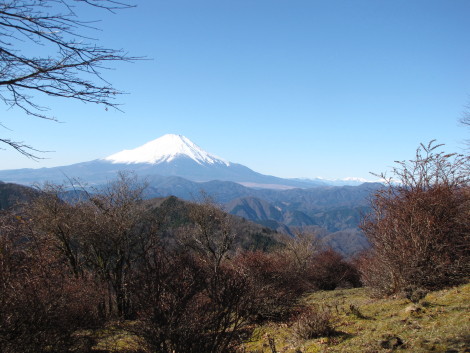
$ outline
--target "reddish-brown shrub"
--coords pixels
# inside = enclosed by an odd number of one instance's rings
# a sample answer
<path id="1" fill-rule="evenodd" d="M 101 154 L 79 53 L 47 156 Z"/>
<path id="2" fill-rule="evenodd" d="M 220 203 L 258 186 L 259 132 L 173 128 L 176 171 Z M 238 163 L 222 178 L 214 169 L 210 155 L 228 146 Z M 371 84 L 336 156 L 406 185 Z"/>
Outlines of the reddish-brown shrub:
<path id="1" fill-rule="evenodd" d="M 372 251 L 362 262 L 361 271 L 364 283 L 375 288 L 379 292 L 386 295 L 398 292 L 411 285 L 423 288 L 434 289 L 456 284 L 467 279 L 470 273 L 470 201 L 468 164 L 469 157 L 435 152 L 438 147 L 431 143 L 427 146 L 422 146 L 417 152 L 416 159 L 408 163 L 400 161 L 398 167 L 393 170 L 395 176 L 389 180 L 388 186 L 376 193 L 372 202 L 373 213 L 366 216 L 361 227 L 372 246 Z"/>
<path id="2" fill-rule="evenodd" d="M 314 288 L 321 290 L 332 290 L 341 287 L 356 287 L 360 286 L 360 276 L 358 271 L 352 263 L 346 261 L 342 255 L 332 249 L 327 249 L 315 254 L 307 274 L 309 280 Z"/>
<path id="3" fill-rule="evenodd" d="M 268 253 L 257 251 L 255 252 L 245 252 L 238 255 L 234 262 L 234 266 L 237 266 L 245 275 L 249 281 L 253 303 L 251 309 L 251 315 L 254 320 L 278 320 L 287 317 L 295 308 L 295 300 L 307 289 L 303 274 L 298 271 L 298 266 L 280 252 Z"/>
<path id="4" fill-rule="evenodd" d="M 230 352 L 239 337 L 238 333 L 244 327 L 251 304 L 250 292 L 246 278 L 233 268 L 223 265 L 214 272 L 212 265 L 190 254 L 160 249 L 148 254 L 145 262 L 136 274 L 134 283 L 132 287 L 133 299 L 138 309 L 138 319 L 140 323 L 137 327 L 136 333 L 144 337 L 150 347 L 162 352 L 214 353 L 221 352 Z"/>
<path id="5" fill-rule="evenodd" d="M 0 219 L 0 352 L 62 352 L 74 345 L 73 333 L 80 329 L 93 327 L 101 322 L 98 311 L 101 297 L 100 288 L 97 284 L 85 276 L 77 277 L 70 272 L 63 262 L 57 260 L 45 245 L 35 241 L 34 236 L 28 229 L 28 224 L 19 218 L 10 215 Z"/>

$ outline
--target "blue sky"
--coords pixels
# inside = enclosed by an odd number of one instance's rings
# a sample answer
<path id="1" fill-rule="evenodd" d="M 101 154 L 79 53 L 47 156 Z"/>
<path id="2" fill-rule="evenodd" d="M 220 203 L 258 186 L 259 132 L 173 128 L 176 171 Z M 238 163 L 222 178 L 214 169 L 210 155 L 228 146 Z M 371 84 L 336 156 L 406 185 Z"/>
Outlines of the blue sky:
<path id="1" fill-rule="evenodd" d="M 146 56 L 150 59 L 132 64 L 120 63 L 103 75 L 118 88 L 129 93 L 119 98 L 124 113 L 89 104 L 39 97 L 62 123 L 56 123 L 25 116 L 21 111 L 0 106 L 0 121 L 12 131 L 0 129 L 1 136 L 26 142 L 38 149 L 54 151 L 43 156 L 47 158 L 36 163 L 10 150 L 0 150 L 0 169 L 37 168 L 70 164 L 104 157 L 124 149 L 134 148 L 167 133 L 182 134 L 209 152 L 231 161 L 243 164 L 259 172 L 284 177 L 320 177 L 331 178 L 356 177 L 371 178 L 369 172 L 385 172 L 395 161 L 412 158 L 419 143 L 434 139 L 446 144 L 446 151 L 461 151 L 470 131 L 459 125 L 458 120 L 470 99 L 470 20 L 470 2 L 466 0 L 369 0 L 344 1 L 332 0 L 153 0 L 136 2 L 138 7 L 114 15 L 90 10 L 82 11 L 83 18 L 102 19 L 98 26 L 103 30 L 94 34 L 104 46 L 126 49 L 131 55 Z"/>

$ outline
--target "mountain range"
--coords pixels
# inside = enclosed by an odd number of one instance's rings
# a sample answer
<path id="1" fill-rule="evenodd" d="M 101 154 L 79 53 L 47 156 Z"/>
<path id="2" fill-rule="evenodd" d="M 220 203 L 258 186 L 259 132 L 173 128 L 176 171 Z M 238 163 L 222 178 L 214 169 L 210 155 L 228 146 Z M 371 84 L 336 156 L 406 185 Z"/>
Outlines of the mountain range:
<path id="1" fill-rule="evenodd" d="M 229 162 L 205 151 L 182 135 L 168 134 L 131 150 L 124 150 L 101 159 L 64 166 L 48 168 L 4 170 L 0 170 L 0 181 L 24 184 L 32 184 L 45 181 L 60 182 L 76 178 L 91 184 L 99 184 L 113 178 L 118 171 L 131 170 L 142 177 L 155 176 L 176 176 L 197 182 L 216 180 L 235 182 L 248 187 L 274 189 L 305 188 L 330 185 L 360 185 L 363 180 L 350 178 L 344 180 L 304 179 L 299 178 L 289 179 L 261 174 L 241 164 Z"/>
<path id="2" fill-rule="evenodd" d="M 355 180 L 347 180 L 343 183 L 356 185 L 337 185 L 341 181 L 330 181 L 319 179 L 285 179 L 258 173 L 243 165 L 227 161 L 205 151 L 184 136 L 168 134 L 134 149 L 122 151 L 101 159 L 59 167 L 49 168 L 8 170 L 0 171 L 0 181 L 28 185 L 45 182 L 63 183 L 79 179 L 83 185 L 98 186 L 114 179 L 119 171 L 131 171 L 148 183 L 145 196 L 149 198 L 175 196 L 182 199 L 193 201 L 199 199 L 202 190 L 231 213 L 284 233 L 293 234 L 298 231 L 313 231 L 323 238 L 329 245 L 346 254 L 353 254 L 368 245 L 358 227 L 362 214 L 368 211 L 368 197 L 382 185 L 377 183 L 361 183 Z"/>

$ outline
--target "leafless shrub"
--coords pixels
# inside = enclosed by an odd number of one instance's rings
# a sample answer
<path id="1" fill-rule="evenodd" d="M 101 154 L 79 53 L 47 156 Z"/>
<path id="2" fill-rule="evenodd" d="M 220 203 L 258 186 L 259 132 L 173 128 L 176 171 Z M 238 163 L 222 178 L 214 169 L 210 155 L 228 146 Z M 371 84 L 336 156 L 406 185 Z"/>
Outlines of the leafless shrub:
<path id="1" fill-rule="evenodd" d="M 283 254 L 292 262 L 292 266 L 295 266 L 299 272 L 305 272 L 311 265 L 314 260 L 316 254 L 322 250 L 322 246 L 320 241 L 315 234 L 311 233 L 298 233 L 293 237 L 289 237 L 284 240 L 284 245 Z"/>
<path id="2" fill-rule="evenodd" d="M 255 321 L 272 320 L 279 320 L 287 318 L 295 308 L 296 299 L 306 290 L 305 283 L 297 269 L 288 258 L 284 256 L 282 252 L 266 253 L 258 251 L 254 252 L 245 252 L 240 254 L 234 259 L 234 263 L 243 271 L 250 282 L 251 295 L 253 302 L 251 309 L 251 316 Z"/>
<path id="3" fill-rule="evenodd" d="M 361 285 L 359 273 L 353 263 L 346 261 L 343 256 L 332 249 L 327 249 L 318 253 L 313 257 L 311 266 L 308 270 L 308 278 L 314 288 L 321 290 L 332 290 L 341 287 L 357 287 Z"/>
<path id="4" fill-rule="evenodd" d="M 101 294 L 101 287 L 89 277 L 78 278 L 72 274 L 61 260 L 55 257 L 46 244 L 37 241 L 28 221 L 18 216 L 8 215 L 2 215 L 0 222 L 0 351 L 7 353 L 12 352 L 62 352 L 73 345 L 74 340 L 72 335 L 76 330 L 93 327 L 101 323 L 100 316 L 98 311 Z"/>
<path id="5" fill-rule="evenodd" d="M 405 288 L 404 289 L 404 293 L 405 297 L 415 304 L 419 303 L 427 294 L 428 292 L 427 290 L 414 286 L 409 286 Z"/>
<path id="6" fill-rule="evenodd" d="M 394 168 L 392 179 L 382 175 L 388 182 L 387 187 L 378 191 L 372 201 L 372 213 L 365 217 L 361 227 L 372 245 L 372 251 L 363 259 L 361 269 L 364 284 L 374 287 L 380 294 L 390 294 L 399 292 L 409 285 L 415 285 L 423 288 L 434 289 L 456 284 L 469 277 L 470 269 L 470 221 L 469 156 L 455 155 L 436 151 L 442 145 L 436 145 L 432 142 L 427 146 L 421 146 L 417 151 L 415 160 L 408 162 L 398 162 L 398 167 Z"/>
<path id="7" fill-rule="evenodd" d="M 136 288 L 133 292 L 136 296 L 139 310 L 138 318 L 141 323 L 136 332 L 144 337 L 152 348 L 162 352 L 195 352 L 230 352 L 238 338 L 238 333 L 247 321 L 248 309 L 252 304 L 246 278 L 234 269 L 226 266 L 221 266 L 215 274 L 213 268 L 204 261 L 188 253 L 168 252 L 161 248 L 146 257 L 145 268 L 139 269 L 135 284 Z"/>
<path id="8" fill-rule="evenodd" d="M 191 249 L 197 253 L 201 259 L 211 265 L 215 274 L 233 247 L 234 241 L 237 235 L 233 217 L 224 211 L 209 198 L 205 197 L 202 203 L 190 205 L 189 218 L 191 225 L 182 229 L 180 233 L 180 240 L 183 246 Z"/>
<path id="9" fill-rule="evenodd" d="M 391 284 L 392 283 L 391 274 L 388 270 L 387 266 L 381 261 L 373 250 L 371 249 L 362 252 L 356 259 L 355 263 L 360 275 L 362 284 L 368 287 L 369 292 L 372 297 L 382 297 L 385 293 L 389 294 L 394 293 L 394 289 L 392 289 Z"/>

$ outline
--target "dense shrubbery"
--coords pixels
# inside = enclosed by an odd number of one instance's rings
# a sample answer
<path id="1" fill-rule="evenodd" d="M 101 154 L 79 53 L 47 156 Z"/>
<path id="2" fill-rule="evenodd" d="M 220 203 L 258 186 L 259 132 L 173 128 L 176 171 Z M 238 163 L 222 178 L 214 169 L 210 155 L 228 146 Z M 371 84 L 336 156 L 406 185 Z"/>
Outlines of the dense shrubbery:
<path id="1" fill-rule="evenodd" d="M 172 352 L 229 352 L 238 338 L 238 332 L 247 322 L 248 318 L 247 311 L 251 305 L 246 278 L 231 267 L 223 266 L 215 274 L 206 263 L 186 253 L 155 251 L 146 261 L 132 285 L 132 292 L 138 311 L 138 318 L 139 322 L 136 326 L 136 333 L 144 338 L 153 351 Z"/>
<path id="2" fill-rule="evenodd" d="M 372 250 L 359 261 L 364 283 L 383 295 L 400 292 L 411 286 L 428 289 L 436 289 L 460 283 L 468 279 L 470 274 L 470 212 L 469 157 L 436 151 L 438 147 L 431 143 L 418 149 L 416 159 L 408 163 L 402 162 L 393 170 L 394 174 L 387 187 L 377 192 L 372 202 L 373 212 L 365 218 L 362 228 L 372 245 Z"/>
<path id="3" fill-rule="evenodd" d="M 337 288 L 344 288 L 359 287 L 361 284 L 360 275 L 357 269 L 352 263 L 347 261 L 338 253 L 331 249 L 326 249 L 314 255 L 310 269 L 310 273 L 309 282 L 315 285 L 315 289 L 324 290 L 333 290 Z"/>
<path id="4" fill-rule="evenodd" d="M 298 272 L 293 263 L 284 254 L 279 252 L 268 253 L 258 252 L 246 252 L 239 254 L 234 261 L 236 265 L 243 273 L 249 282 L 250 296 L 253 303 L 249 309 L 250 318 L 256 321 L 284 319 L 292 313 L 296 298 L 307 290 L 302 274 Z"/>
<path id="5" fill-rule="evenodd" d="M 234 350 L 242 334 L 255 321 L 287 319 L 296 309 L 295 304 L 297 297 L 310 290 L 335 288 L 346 284 L 356 285 L 352 269 L 340 256 L 330 250 L 321 252 L 313 237 L 299 235 L 274 252 L 246 251 L 234 248 L 238 234 L 231 217 L 208 202 L 190 207 L 187 216 L 190 222 L 185 222 L 170 243 L 160 236 L 158 223 L 151 209 L 140 198 L 144 187 L 128 176 L 122 175 L 120 179 L 94 194 L 78 194 L 84 196 L 65 203 L 60 196 L 64 193 L 60 187 L 50 186 L 19 214 L 4 213 L 0 218 L 0 352 L 87 352 L 94 343 L 91 335 L 85 345 L 81 332 L 91 332 L 107 323 L 130 320 L 132 329 L 151 351 L 190 353 L 230 352 Z"/>
<path id="6" fill-rule="evenodd" d="M 62 352 L 74 345 L 73 333 L 80 329 L 94 327 L 103 323 L 103 318 L 99 311 L 103 290 L 102 286 L 87 275 L 76 276 L 66 268 L 65 264 L 58 258 L 51 255 L 51 245 L 40 241 L 30 227 L 28 222 L 19 217 L 4 215 L 0 221 L 1 236 L 0 241 L 0 352 Z"/>

